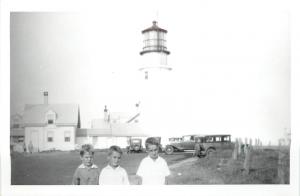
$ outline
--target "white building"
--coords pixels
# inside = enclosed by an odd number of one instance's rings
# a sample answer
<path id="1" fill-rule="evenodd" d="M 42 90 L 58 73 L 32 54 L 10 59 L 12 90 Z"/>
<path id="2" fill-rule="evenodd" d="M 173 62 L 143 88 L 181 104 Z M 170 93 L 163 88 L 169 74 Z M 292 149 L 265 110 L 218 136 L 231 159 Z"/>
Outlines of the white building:
<path id="1" fill-rule="evenodd" d="M 139 99 L 141 103 L 141 122 L 145 131 L 153 135 L 168 136 L 173 136 L 175 131 L 171 128 L 174 128 L 176 123 L 170 116 L 174 115 L 176 111 L 172 101 L 169 101 L 176 99 L 173 89 L 174 84 L 172 79 L 173 75 L 173 68 L 168 63 L 168 56 L 170 53 L 167 48 L 167 30 L 159 27 L 157 22 L 154 20 L 152 26 L 143 30 L 142 29 L 143 43 L 142 49 L 140 53 L 141 57 L 141 64 L 139 69 L 140 76 L 139 81 L 140 85 L 139 94 Z"/>
<path id="2" fill-rule="evenodd" d="M 44 91 L 44 104 L 29 104 L 25 105 L 23 117 L 23 126 L 25 130 L 25 143 L 28 149 L 29 142 L 31 142 L 33 146 L 33 151 L 37 152 L 41 151 L 52 150 L 71 150 L 75 149 L 75 145 L 76 129 L 80 127 L 80 121 L 79 106 L 76 104 L 48 104 L 48 93 Z"/>
<path id="3" fill-rule="evenodd" d="M 92 144 L 96 149 L 104 149 L 108 148 L 113 145 L 117 145 L 122 148 L 126 148 L 129 144 L 129 139 L 133 137 L 140 138 L 144 141 L 148 135 L 143 132 L 143 130 L 138 122 L 139 113 L 135 113 L 131 115 L 123 113 L 109 113 L 105 105 L 104 114 L 104 119 L 96 119 L 92 120 L 92 125 L 91 129 L 78 129 L 76 135 L 76 143 L 78 147 L 86 143 Z"/>

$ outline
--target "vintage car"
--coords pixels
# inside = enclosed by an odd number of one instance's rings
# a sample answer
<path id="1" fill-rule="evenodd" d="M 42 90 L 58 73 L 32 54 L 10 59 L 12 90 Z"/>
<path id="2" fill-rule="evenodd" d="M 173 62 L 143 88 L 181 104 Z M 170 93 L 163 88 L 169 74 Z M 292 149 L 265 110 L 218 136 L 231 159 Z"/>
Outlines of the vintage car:
<path id="1" fill-rule="evenodd" d="M 172 141 L 172 138 L 168 141 L 171 141 L 168 145 L 165 146 L 165 153 L 168 154 L 172 154 L 175 150 L 176 152 L 180 151 L 189 150 L 194 150 L 195 144 L 195 138 L 198 137 L 202 137 L 199 135 L 186 135 L 182 137 L 181 140 Z"/>
<path id="2" fill-rule="evenodd" d="M 129 141 L 129 146 L 127 146 L 127 153 L 131 153 L 134 152 L 136 153 L 143 152 L 142 143 L 142 139 L 138 138 L 130 138 Z"/>
<path id="3" fill-rule="evenodd" d="M 199 140 L 201 145 L 201 153 L 200 151 L 201 156 L 206 156 L 214 152 L 219 149 L 229 149 L 233 148 L 233 144 L 231 142 L 231 135 L 186 135 L 182 137 L 182 141 L 180 142 L 176 142 L 168 144 L 165 148 L 165 153 L 169 155 L 176 151 L 178 152 L 188 150 L 194 150 L 195 148 L 196 141 Z"/>

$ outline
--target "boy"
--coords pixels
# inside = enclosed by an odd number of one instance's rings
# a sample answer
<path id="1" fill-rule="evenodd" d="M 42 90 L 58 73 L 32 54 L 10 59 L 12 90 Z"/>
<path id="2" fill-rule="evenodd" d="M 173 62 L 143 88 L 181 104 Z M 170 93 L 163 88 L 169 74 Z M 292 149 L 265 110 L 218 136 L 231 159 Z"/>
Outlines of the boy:
<path id="1" fill-rule="evenodd" d="M 80 156 L 82 163 L 76 170 L 73 177 L 72 184 L 75 185 L 97 185 L 98 183 L 99 177 L 99 173 L 100 173 L 98 168 L 94 163 L 93 165 L 94 152 L 92 146 L 88 144 L 84 144 L 86 145 L 83 145 L 80 151 Z"/>
<path id="2" fill-rule="evenodd" d="M 146 140 L 146 148 L 148 155 L 148 156 L 144 158 L 141 162 L 137 171 L 137 175 L 140 176 L 141 180 L 142 180 L 141 184 L 146 185 L 159 185 L 168 184 L 167 179 L 166 177 L 170 175 L 170 171 L 167 164 L 165 160 L 158 155 L 159 148 L 159 144 L 157 140 L 155 138 L 151 137 Z"/>
<path id="3" fill-rule="evenodd" d="M 103 168 L 100 174 L 99 180 L 99 184 L 102 185 L 129 185 L 129 182 L 127 173 L 125 169 L 124 169 L 119 165 L 121 160 L 122 152 L 121 148 L 118 146 L 111 146 L 108 151 L 108 157 L 107 155 L 108 165 L 104 168 Z"/>

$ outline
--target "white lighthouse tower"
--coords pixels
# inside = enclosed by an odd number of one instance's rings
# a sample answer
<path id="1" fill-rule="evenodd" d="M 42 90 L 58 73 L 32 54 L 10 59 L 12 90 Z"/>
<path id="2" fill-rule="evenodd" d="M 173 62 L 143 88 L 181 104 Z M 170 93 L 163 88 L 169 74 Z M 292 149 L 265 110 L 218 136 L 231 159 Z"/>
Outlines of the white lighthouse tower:
<path id="1" fill-rule="evenodd" d="M 141 121 L 145 130 L 150 131 L 154 135 L 163 135 L 162 131 L 169 131 L 164 127 L 167 123 L 166 120 L 169 114 L 173 112 L 170 108 L 170 99 L 172 95 L 171 90 L 171 75 L 172 69 L 167 62 L 167 58 L 170 53 L 167 49 L 167 44 L 166 38 L 167 30 L 163 29 L 158 26 L 156 21 L 153 21 L 152 26 L 142 31 L 143 39 L 143 47 L 140 53 L 142 65 L 139 69 L 140 75 L 140 80 L 141 88 L 139 92 L 141 97 L 140 102 Z"/>
<path id="2" fill-rule="evenodd" d="M 144 73 L 144 79 L 151 79 L 152 76 L 156 74 L 161 72 L 162 71 L 171 71 L 172 69 L 167 63 L 167 57 L 170 53 L 167 49 L 166 38 L 167 30 L 161 28 L 157 26 L 157 22 L 153 20 L 153 24 L 151 27 L 146 29 L 142 31 L 143 37 L 143 45 L 142 52 L 141 50 L 140 54 L 142 57 L 142 66 L 139 70 Z"/>

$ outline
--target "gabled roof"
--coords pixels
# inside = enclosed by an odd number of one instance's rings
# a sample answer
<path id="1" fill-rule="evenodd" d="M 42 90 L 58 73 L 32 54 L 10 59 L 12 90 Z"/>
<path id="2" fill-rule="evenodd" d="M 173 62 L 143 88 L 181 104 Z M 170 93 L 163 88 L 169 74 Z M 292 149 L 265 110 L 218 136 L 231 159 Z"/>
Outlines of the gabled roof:
<path id="1" fill-rule="evenodd" d="M 143 132 L 143 131 L 138 123 L 107 123 L 102 123 L 103 126 L 95 127 L 91 128 L 93 129 L 77 129 L 76 134 L 76 136 L 87 137 L 85 136 L 114 137 L 143 137 L 148 135 Z"/>
<path id="2" fill-rule="evenodd" d="M 109 137 L 113 135 L 112 134 L 111 129 L 91 129 L 81 128 L 76 130 L 76 137 L 80 137 L 95 136 Z"/>
<path id="3" fill-rule="evenodd" d="M 127 123 L 131 123 L 132 122 L 135 120 L 137 120 L 137 119 L 140 115 L 140 113 L 137 113 L 137 114 L 127 121 Z"/>
<path id="4" fill-rule="evenodd" d="M 115 123 L 117 124 L 112 123 L 112 135 L 117 136 L 147 136 L 147 134 L 145 134 L 139 123 Z"/>
<path id="5" fill-rule="evenodd" d="M 79 122 L 79 106 L 76 104 L 34 104 L 36 105 L 30 104 L 26 104 L 25 107 L 22 122 L 23 126 L 38 126 L 45 125 L 45 116 L 48 111 L 52 111 L 56 113 L 56 119 L 55 124 L 61 126 L 78 126 Z"/>

